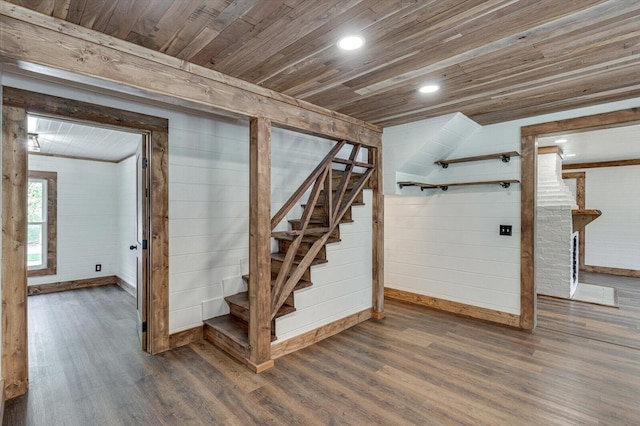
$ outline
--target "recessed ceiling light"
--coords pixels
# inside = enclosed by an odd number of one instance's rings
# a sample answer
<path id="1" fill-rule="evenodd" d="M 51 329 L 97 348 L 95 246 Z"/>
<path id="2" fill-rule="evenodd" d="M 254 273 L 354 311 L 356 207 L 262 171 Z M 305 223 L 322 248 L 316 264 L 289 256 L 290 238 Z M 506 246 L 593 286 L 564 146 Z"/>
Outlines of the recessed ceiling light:
<path id="1" fill-rule="evenodd" d="M 365 39 L 361 36 L 355 35 L 347 36 L 342 38 L 338 41 L 337 45 L 340 49 L 349 51 L 358 49 L 362 47 L 365 43 Z"/>
<path id="2" fill-rule="evenodd" d="M 434 84 L 429 84 L 431 85 L 425 85 L 419 88 L 418 91 L 425 94 L 437 92 L 440 88 L 439 86 Z"/>
<path id="3" fill-rule="evenodd" d="M 554 141 L 554 143 L 559 144 L 565 143 L 569 141 L 568 140 L 563 138 L 564 139 L 558 139 Z"/>
<path id="4" fill-rule="evenodd" d="M 565 154 L 565 157 L 574 157 L 577 155 L 574 153 L 572 154 Z"/>

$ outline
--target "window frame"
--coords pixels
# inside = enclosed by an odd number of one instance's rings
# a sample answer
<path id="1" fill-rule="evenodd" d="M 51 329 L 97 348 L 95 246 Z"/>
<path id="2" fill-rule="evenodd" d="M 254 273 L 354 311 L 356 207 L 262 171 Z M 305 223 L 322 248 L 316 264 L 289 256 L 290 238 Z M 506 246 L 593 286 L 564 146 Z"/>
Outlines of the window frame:
<path id="1" fill-rule="evenodd" d="M 36 179 L 46 181 L 46 241 L 42 242 L 46 245 L 46 262 L 44 267 L 30 268 L 27 265 L 27 273 L 28 277 L 56 275 L 57 271 L 57 173 L 55 172 L 28 170 L 28 179 Z"/>

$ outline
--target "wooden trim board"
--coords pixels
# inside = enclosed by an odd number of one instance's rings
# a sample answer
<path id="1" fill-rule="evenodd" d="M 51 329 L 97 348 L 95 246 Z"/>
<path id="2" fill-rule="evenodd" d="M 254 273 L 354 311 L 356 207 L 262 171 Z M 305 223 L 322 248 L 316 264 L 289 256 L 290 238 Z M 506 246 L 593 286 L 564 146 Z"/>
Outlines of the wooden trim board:
<path id="1" fill-rule="evenodd" d="M 520 316 L 513 314 L 498 311 L 457 302 L 442 299 L 387 287 L 385 290 L 385 296 L 389 298 L 399 300 L 458 315 L 505 325 L 516 328 L 520 327 Z"/>
<path id="2" fill-rule="evenodd" d="M 551 154 L 555 153 L 561 157 L 563 157 L 563 153 L 562 149 L 558 146 L 546 146 L 544 147 L 539 147 L 537 151 L 538 155 Z"/>
<path id="3" fill-rule="evenodd" d="M 554 121 L 521 127 L 522 160 L 521 177 L 522 200 L 521 209 L 521 317 L 527 319 L 522 322 L 535 328 L 536 306 L 536 294 L 534 262 L 535 255 L 534 250 L 537 170 L 536 163 L 537 137 L 543 135 L 550 135 L 571 132 L 575 132 L 616 127 L 633 124 L 640 122 L 640 108 L 629 108 L 629 109 L 563 120 Z"/>
<path id="4" fill-rule="evenodd" d="M 272 296 L 271 291 L 271 140 L 271 122 L 263 118 L 252 118 L 250 122 L 249 165 L 250 196 L 249 213 L 249 280 L 248 291 L 250 316 L 248 323 L 249 358 L 246 362 L 258 372 L 273 366 L 270 353 Z"/>
<path id="5" fill-rule="evenodd" d="M 204 339 L 204 325 L 184 330 L 170 334 L 169 339 L 169 344 L 171 350 L 178 347 L 187 345 Z"/>
<path id="6" fill-rule="evenodd" d="M 84 279 L 50 283 L 33 285 L 28 286 L 28 296 L 40 295 L 86 288 L 111 285 L 117 285 L 117 277 L 113 275 L 108 276 Z"/>
<path id="7" fill-rule="evenodd" d="M 19 107 L 2 106 L 2 143 L 0 148 L 2 171 L 2 265 L 0 278 L 2 305 L 2 332 L 1 369 L 5 387 L 6 398 L 10 399 L 26 393 L 29 385 L 28 380 L 27 304 L 27 266 L 26 262 L 27 248 L 27 184 L 28 180 L 27 165 L 27 121 L 25 109 Z"/>
<path id="8" fill-rule="evenodd" d="M 295 352 L 314 344 L 341 332 L 362 322 L 372 318 L 372 309 L 367 309 L 338 320 L 299 335 L 281 342 L 276 341 L 271 344 L 271 355 L 272 359 L 276 359 L 288 354 Z"/>
<path id="9" fill-rule="evenodd" d="M 5 397 L 5 393 L 4 380 L 0 380 L 0 393 L 1 391 L 0 398 L 0 424 L 3 424 L 4 415 L 5 407 L 5 402 L 6 398 Z"/>
<path id="10" fill-rule="evenodd" d="M 640 270 L 636 270 L 619 268 L 598 266 L 589 265 L 585 265 L 582 269 L 586 272 L 599 273 L 613 275 L 629 277 L 636 278 L 640 278 Z"/>
<path id="11" fill-rule="evenodd" d="M 385 317 L 384 304 L 384 199 L 383 192 L 382 147 L 378 148 L 369 148 L 368 158 L 368 162 L 376 167 L 369 181 L 372 189 L 372 286 L 372 317 L 375 319 L 381 319 Z"/>
<path id="12" fill-rule="evenodd" d="M 590 168 L 597 168 L 614 167 L 627 166 L 640 165 L 640 159 L 631 159 L 627 160 L 619 160 L 613 161 L 593 162 L 583 163 L 567 164 L 563 164 L 562 169 L 565 170 L 572 170 Z"/>
<path id="13" fill-rule="evenodd" d="M 520 327 L 527 330 L 533 330 L 536 325 L 536 308 L 537 300 L 536 296 L 534 252 L 535 236 L 535 225 L 537 198 L 537 182 L 536 178 L 537 160 L 537 144 L 535 136 L 527 136 L 522 138 L 521 151 L 521 241 L 521 264 Z"/>
<path id="14" fill-rule="evenodd" d="M 2 208 L 3 212 L 2 267 L 2 318 L 2 372 L 9 398 L 24 394 L 28 387 L 27 327 L 26 323 L 27 303 L 26 248 L 22 248 L 26 240 L 21 235 L 22 229 L 26 230 L 26 224 L 14 224 L 16 218 L 26 217 L 26 186 L 22 190 L 20 185 L 26 185 L 27 174 L 26 113 L 32 113 L 102 125 L 126 127 L 151 135 L 150 160 L 152 201 L 150 234 L 150 293 L 147 298 L 150 315 L 148 319 L 149 335 L 149 352 L 156 353 L 169 349 L 169 310 L 168 197 L 168 120 L 67 99 L 7 87 L 3 87 L 3 133 L 2 156 L 3 185 Z M 24 204 L 20 198 L 12 198 L 15 191 L 24 195 Z M 0 3 L 0 10 L 6 6 Z M 3 21 L 0 15 L 0 29 Z M 24 150 L 24 162 L 21 156 Z"/>

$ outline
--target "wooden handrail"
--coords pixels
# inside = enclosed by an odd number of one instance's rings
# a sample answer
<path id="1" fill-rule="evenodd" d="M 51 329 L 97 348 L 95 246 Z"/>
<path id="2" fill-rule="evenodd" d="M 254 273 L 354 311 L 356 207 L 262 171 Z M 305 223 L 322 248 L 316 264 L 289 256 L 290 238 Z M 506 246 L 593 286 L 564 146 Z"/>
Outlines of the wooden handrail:
<path id="1" fill-rule="evenodd" d="M 314 170 L 273 217 L 271 221 L 271 229 L 273 230 L 282 220 L 298 201 L 311 185 L 332 161 L 345 144 L 348 141 L 342 140 L 336 144 L 326 156 L 318 165 Z"/>

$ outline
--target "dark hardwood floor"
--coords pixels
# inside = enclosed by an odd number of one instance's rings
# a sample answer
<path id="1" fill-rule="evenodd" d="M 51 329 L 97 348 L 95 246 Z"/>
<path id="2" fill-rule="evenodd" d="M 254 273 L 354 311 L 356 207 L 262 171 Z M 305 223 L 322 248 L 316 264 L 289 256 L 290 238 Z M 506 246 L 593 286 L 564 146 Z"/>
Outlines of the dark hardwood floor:
<path id="1" fill-rule="evenodd" d="M 580 272 L 580 282 L 616 288 L 619 308 L 615 308 L 542 296 L 538 296 L 538 328 L 552 330 L 568 334 L 630 347 L 640 350 L 640 278 L 636 278 L 594 273 Z"/>
<path id="2" fill-rule="evenodd" d="M 134 300 L 118 287 L 106 287 L 29 297 L 31 384 L 28 395 L 7 402 L 4 425 L 122 425 L 279 424 L 324 425 L 328 424 L 543 425 L 639 424 L 640 418 L 640 350 L 541 328 L 531 334 L 449 315 L 395 301 L 387 300 L 387 319 L 369 321 L 301 351 L 277 360 L 274 368 L 257 376 L 206 342 L 199 342 L 153 357 L 140 352 L 136 334 Z"/>

